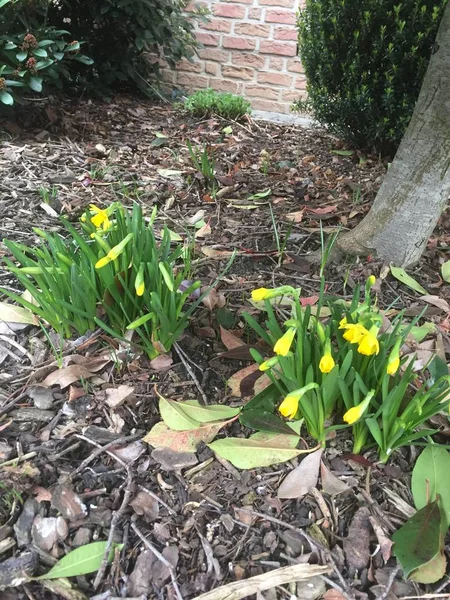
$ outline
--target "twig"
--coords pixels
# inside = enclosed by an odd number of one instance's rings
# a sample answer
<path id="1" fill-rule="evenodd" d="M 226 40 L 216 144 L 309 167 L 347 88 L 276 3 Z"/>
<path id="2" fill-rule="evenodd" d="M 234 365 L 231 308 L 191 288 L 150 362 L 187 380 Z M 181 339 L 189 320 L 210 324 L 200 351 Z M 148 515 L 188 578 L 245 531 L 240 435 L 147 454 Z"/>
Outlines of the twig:
<path id="1" fill-rule="evenodd" d="M 8 336 L 0 334 L 0 340 L 8 344 L 9 344 L 15 348 L 24 355 L 32 362 L 33 361 L 33 357 L 23 346 L 13 339 L 12 339 Z"/>
<path id="2" fill-rule="evenodd" d="M 0 463 L 0 468 L 11 465 L 15 465 L 31 458 L 35 457 L 38 453 L 33 451 L 26 454 L 22 455 L 18 457 L 8 460 L 2 463 Z"/>
<path id="3" fill-rule="evenodd" d="M 108 562 L 109 556 L 113 542 L 116 527 L 121 517 L 127 508 L 132 492 L 131 486 L 133 481 L 131 467 L 127 464 L 127 482 L 121 505 L 117 511 L 113 515 L 111 522 L 109 534 L 106 546 L 101 565 L 98 571 L 93 584 L 94 589 L 97 589 L 102 581 Z"/>
<path id="4" fill-rule="evenodd" d="M 77 434 L 76 437 L 94 445 L 97 446 L 97 450 L 93 451 L 90 456 L 85 459 L 69 476 L 69 480 L 70 479 L 82 471 L 94 460 L 104 452 L 106 452 L 112 447 L 125 443 L 134 441 L 141 437 L 139 434 L 135 434 L 116 439 L 108 443 L 103 446 L 101 446 L 96 442 L 85 436 Z M 119 459 L 114 456 L 117 460 Z"/>
<path id="5" fill-rule="evenodd" d="M 353 597 L 348 595 L 344 589 L 326 576 L 322 575 L 321 577 L 323 581 L 329 585 L 331 587 L 337 590 L 344 597 L 348 600 L 353 600 Z"/>
<path id="6" fill-rule="evenodd" d="M 179 588 L 174 571 L 173 566 L 147 539 L 138 528 L 135 523 L 131 523 L 132 528 L 144 544 L 157 558 L 161 562 L 168 568 L 170 575 L 172 584 L 176 595 L 178 600 L 183 600 L 183 597 Z"/>
<path id="7" fill-rule="evenodd" d="M 194 372 L 189 363 L 186 355 L 180 347 L 176 341 L 174 347 L 178 355 L 186 370 L 194 382 L 203 400 L 204 404 L 208 405 L 208 399 L 197 378 Z"/>
<path id="8" fill-rule="evenodd" d="M 385 588 L 385 590 L 374 600 L 386 600 L 386 599 L 390 593 L 392 587 L 394 583 L 396 575 L 398 574 L 401 569 L 398 567 L 394 569 L 393 569 L 386 583 Z"/>
<path id="9" fill-rule="evenodd" d="M 4 406 L 0 409 L 0 417 L 7 413 L 12 409 L 13 409 L 16 404 L 22 399 L 27 396 L 27 392 L 24 392 L 20 394 L 15 398 L 14 398 Z"/>
<path id="10" fill-rule="evenodd" d="M 176 511 L 174 510 L 166 503 L 153 492 L 144 486 L 139 484 L 138 486 L 139 488 L 140 489 L 144 491 L 157 501 L 159 503 L 167 509 L 169 513 L 173 515 L 177 515 Z"/>

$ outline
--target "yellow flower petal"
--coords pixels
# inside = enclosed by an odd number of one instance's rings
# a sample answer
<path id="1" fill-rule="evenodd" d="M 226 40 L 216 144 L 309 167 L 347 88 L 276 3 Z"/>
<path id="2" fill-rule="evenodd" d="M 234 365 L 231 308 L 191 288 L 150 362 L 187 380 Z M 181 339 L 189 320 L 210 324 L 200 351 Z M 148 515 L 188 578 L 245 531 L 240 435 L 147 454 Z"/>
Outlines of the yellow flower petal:
<path id="1" fill-rule="evenodd" d="M 345 327 L 347 324 L 347 317 L 344 316 L 340 321 L 339 324 L 339 329 L 345 329 Z"/>
<path id="2" fill-rule="evenodd" d="M 364 336 L 369 333 L 365 327 L 360 324 L 347 324 L 343 327 L 346 331 L 343 335 L 344 339 L 353 344 L 360 343 Z"/>
<path id="3" fill-rule="evenodd" d="M 288 394 L 279 407 L 279 411 L 281 415 L 287 418 L 292 419 L 294 418 L 298 410 L 299 398 Z"/>
<path id="4" fill-rule="evenodd" d="M 266 288 L 260 288 L 253 290 L 251 294 L 252 298 L 255 302 L 265 300 L 269 291 L 271 291 Z"/>
<path id="5" fill-rule="evenodd" d="M 143 282 L 138 286 L 137 286 L 135 291 L 137 296 L 142 296 L 145 290 L 145 283 Z"/>
<path id="6" fill-rule="evenodd" d="M 366 396 L 364 400 L 356 406 L 352 407 L 343 415 L 343 420 L 349 424 L 352 424 L 359 420 L 365 412 L 369 406 L 372 399 L 375 394 L 375 390 L 371 390 Z"/>
<path id="7" fill-rule="evenodd" d="M 96 265 L 95 263 L 95 268 L 98 269 L 99 269 L 105 266 L 110 263 L 112 259 L 109 257 L 109 253 L 108 255 L 104 257 L 97 261 Z"/>
<path id="8" fill-rule="evenodd" d="M 279 362 L 279 358 L 280 357 L 276 356 L 265 361 L 259 365 L 259 370 L 262 371 L 266 371 L 270 369 L 274 366 Z"/>
<path id="9" fill-rule="evenodd" d="M 335 362 L 331 354 L 324 354 L 321 359 L 319 364 L 319 368 L 322 373 L 328 373 L 334 368 L 335 364 Z"/>
<path id="10" fill-rule="evenodd" d="M 393 375 L 398 371 L 400 364 L 400 358 L 398 355 L 389 360 L 387 367 L 387 372 L 389 375 Z"/>
<path id="11" fill-rule="evenodd" d="M 285 356 L 288 354 L 296 333 L 296 328 L 289 328 L 286 332 L 276 343 L 274 347 L 274 353 L 280 356 Z"/>
<path id="12" fill-rule="evenodd" d="M 359 353 L 368 356 L 379 353 L 379 344 L 378 339 L 374 335 L 367 331 L 367 334 L 363 336 L 361 340 L 357 349 Z"/>

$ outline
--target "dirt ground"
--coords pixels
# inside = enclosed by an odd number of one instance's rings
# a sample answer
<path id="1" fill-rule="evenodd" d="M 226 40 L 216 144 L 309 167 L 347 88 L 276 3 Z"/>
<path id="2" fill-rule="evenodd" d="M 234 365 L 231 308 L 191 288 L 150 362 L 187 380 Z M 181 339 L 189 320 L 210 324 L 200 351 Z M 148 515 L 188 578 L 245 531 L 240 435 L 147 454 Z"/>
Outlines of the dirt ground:
<path id="1" fill-rule="evenodd" d="M 203 219 L 207 226 L 196 237 L 196 274 L 206 286 L 222 274 L 234 249 L 237 254 L 210 300 L 198 313 L 165 367 L 153 369 L 144 358 L 123 354 L 120 364 L 105 363 L 98 352 L 113 341 L 95 335 L 64 347 L 65 364 L 97 364 L 98 377 L 88 387 L 75 383 L 40 394 L 38 385 L 57 366 L 42 330 L 30 327 L 0 334 L 0 591 L 1 600 L 134 598 L 192 600 L 204 593 L 284 567 L 303 565 L 327 567 L 308 580 L 250 589 L 246 597 L 262 600 L 364 599 L 379 600 L 445 597 L 446 582 L 433 587 L 403 581 L 387 538 L 411 515 L 410 472 L 419 451 L 414 447 L 397 453 L 387 466 L 378 464 L 375 453 L 353 456 L 348 433 L 340 433 L 326 445 L 319 487 L 299 500 L 279 500 L 277 490 L 284 477 L 299 461 L 241 472 L 203 446 L 195 458 L 165 456 L 140 440 L 159 419 L 154 385 L 165 397 L 240 405 L 243 399 L 233 398 L 225 381 L 248 363 L 249 356 L 227 351 L 221 325 L 238 337 L 245 335 L 241 316 L 253 288 L 290 284 L 302 288 L 302 297 L 309 298 L 318 293 L 318 270 L 306 257 L 320 248 L 320 223 L 326 235 L 355 226 L 367 213 L 386 172 L 387 162 L 350 150 L 321 129 L 303 129 L 248 120 L 240 124 L 214 119 L 196 120 L 165 106 L 118 96 L 109 104 L 92 102 L 41 104 L 1 124 L 0 169 L 0 236 L 30 244 L 38 242 L 33 226 L 58 232 L 60 213 L 76 222 L 90 202 L 100 206 L 119 200 L 128 206 L 139 201 L 147 215 L 158 206 L 158 224 L 166 223 L 173 232 L 195 232 L 195 222 Z M 124 545 L 102 573 L 71 578 L 72 588 L 48 581 L 29 581 L 21 575 L 44 573 L 71 549 L 109 538 Z M 413 275 L 430 293 L 446 301 L 450 295 L 438 272 L 449 245 L 448 216 L 444 215 Z M 328 292 L 348 298 L 356 282 L 384 271 L 375 257 L 330 265 L 327 272 Z M 378 302 L 383 309 L 397 299 L 411 317 L 425 307 L 414 292 L 387 275 L 378 289 Z M 214 158 L 219 188 L 216 198 L 188 155 L 187 140 Z M 449 352 L 449 319 L 443 307 L 429 305 L 425 317 L 438 325 L 444 352 Z M 107 391 L 123 385 L 132 388 L 131 400 L 115 408 L 106 402 Z M 0 286 L 16 291 L 18 282 L 0 264 Z M 246 435 L 243 427 L 235 423 L 227 431 L 229 435 Z M 37 516 L 52 526 L 51 532 L 35 525 Z M 213 600 L 245 597 L 219 594 Z"/>

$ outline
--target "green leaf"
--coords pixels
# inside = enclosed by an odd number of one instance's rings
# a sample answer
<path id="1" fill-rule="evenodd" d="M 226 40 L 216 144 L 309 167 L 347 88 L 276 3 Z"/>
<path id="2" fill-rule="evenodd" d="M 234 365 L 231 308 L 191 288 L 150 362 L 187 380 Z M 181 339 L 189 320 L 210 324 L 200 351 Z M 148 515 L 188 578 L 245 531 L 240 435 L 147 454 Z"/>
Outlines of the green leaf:
<path id="1" fill-rule="evenodd" d="M 350 150 L 331 150 L 331 153 L 341 156 L 352 156 L 354 153 L 354 151 Z"/>
<path id="2" fill-rule="evenodd" d="M 244 412 L 257 409 L 261 411 L 273 412 L 275 406 L 280 398 L 280 392 L 275 385 L 272 383 L 256 395 L 244 406 L 243 411 Z"/>
<path id="3" fill-rule="evenodd" d="M 211 405 L 203 406 L 196 400 L 190 400 L 182 402 L 177 402 L 178 408 L 186 415 L 190 418 L 202 423 L 210 423 L 216 421 L 230 419 L 236 416 L 240 413 L 241 409 L 235 406 L 235 408 L 223 405 Z"/>
<path id="4" fill-rule="evenodd" d="M 250 469 L 268 466 L 290 460 L 301 454 L 309 452 L 310 451 L 300 450 L 287 446 L 285 442 L 281 442 L 279 438 L 284 438 L 288 436 L 276 436 L 268 440 L 260 435 L 257 434 L 249 439 L 239 438 L 228 438 L 216 440 L 207 446 L 221 457 L 231 462 L 235 467 L 243 469 Z"/>
<path id="5" fill-rule="evenodd" d="M 441 270 L 442 278 L 448 283 L 450 283 L 450 260 L 448 261 L 447 261 L 441 266 Z"/>
<path id="6" fill-rule="evenodd" d="M 236 319 L 235 312 L 225 307 L 221 307 L 217 309 L 216 317 L 217 321 L 223 328 L 229 329 L 233 327 Z"/>
<path id="7" fill-rule="evenodd" d="M 184 412 L 180 406 L 180 403 L 165 399 L 165 398 L 158 393 L 159 399 L 159 409 L 161 417 L 167 426 L 171 429 L 177 431 L 185 431 L 200 428 L 201 423 L 191 418 Z"/>
<path id="8" fill-rule="evenodd" d="M 266 190 L 265 191 L 254 194 L 247 197 L 246 200 L 256 200 L 265 198 L 271 195 L 272 194 L 272 190 L 270 188 Z"/>
<path id="9" fill-rule="evenodd" d="M 247 410 L 241 413 L 239 421 L 245 426 L 253 429 L 273 433 L 277 433 L 292 434 L 292 430 L 288 424 L 276 415 L 271 412 L 264 411 L 256 409 L 257 410 Z"/>
<path id="10" fill-rule="evenodd" d="M 395 544 L 394 549 L 394 554 L 402 566 L 406 578 L 411 572 L 428 563 L 438 555 L 441 545 L 440 538 L 441 514 L 436 501 L 425 506 L 420 510 L 399 529 L 392 537 Z"/>
<path id="11" fill-rule="evenodd" d="M 411 485 L 412 492 L 416 508 L 420 509 L 427 505 L 428 502 L 434 501 L 439 497 L 438 503 L 441 510 L 445 530 L 447 530 L 450 523 L 450 453 L 444 448 L 435 445 L 431 445 L 422 452 L 417 460 L 413 470 Z"/>
<path id="12" fill-rule="evenodd" d="M 83 55 L 76 55 L 74 58 L 76 61 L 89 66 L 90 64 L 91 66 L 94 62 L 95 61 L 91 58 L 87 56 Z"/>
<path id="13" fill-rule="evenodd" d="M 44 58 L 46 58 L 48 55 L 45 49 L 41 48 L 35 48 L 37 49 L 33 50 L 33 55 L 37 57 Z"/>
<path id="14" fill-rule="evenodd" d="M 37 580 L 52 579 L 77 576 L 96 572 L 100 568 L 105 551 L 107 546 L 107 542 L 94 542 L 80 547 L 70 552 L 56 563 L 49 572 L 36 578 Z M 122 544 L 114 544 L 108 559 L 110 562 L 113 558 L 115 546 L 121 548 Z"/>
<path id="15" fill-rule="evenodd" d="M 0 8 L 1 8 L 11 1 L 12 0 L 0 0 Z"/>
<path id="16" fill-rule="evenodd" d="M 19 323 L 24 324 L 37 325 L 38 321 L 32 312 L 26 308 L 15 305 L 10 303 L 0 302 L 0 320 L 9 323 Z"/>
<path id="17" fill-rule="evenodd" d="M 402 268 L 391 265 L 390 267 L 391 273 L 394 277 L 404 284 L 415 291 L 421 294 L 427 294 L 427 292 L 416 280 L 406 273 L 406 271 Z"/>
<path id="18" fill-rule="evenodd" d="M 163 422 L 157 423 L 143 439 L 143 441 L 155 447 L 162 447 L 169 448 L 178 452 L 196 452 L 198 445 L 202 442 L 207 443 L 211 442 L 220 430 L 231 421 L 218 421 L 220 422 L 209 423 L 198 428 L 184 431 L 173 431 Z"/>
<path id="19" fill-rule="evenodd" d="M 7 92 L 3 90 L 1 91 L 0 92 L 0 100 L 3 104 L 8 105 L 12 105 L 14 104 L 14 100 L 12 95 Z"/>
<path id="20" fill-rule="evenodd" d="M 16 59 L 20 62 L 24 61 L 27 58 L 28 54 L 27 52 L 20 52 L 16 54 Z"/>
<path id="21" fill-rule="evenodd" d="M 411 573 L 409 579 L 418 583 L 429 584 L 439 581 L 446 573 L 446 559 L 444 554 L 441 552 L 430 561 L 424 565 L 423 565 Z"/>
<path id="22" fill-rule="evenodd" d="M 5 50 L 12 50 L 18 47 L 17 46 L 17 45 L 11 41 L 8 41 L 5 46 L 4 49 Z M 0 0 L 0 8 L 1 8 L 3 4 L 2 4 Z M 8 0 L 6 1 L 11 1 L 9 0 Z"/>
<path id="23" fill-rule="evenodd" d="M 29 82 L 29 86 L 33 91 L 37 92 L 41 92 L 42 90 L 42 86 L 43 78 L 41 77 L 31 77 Z"/>
<path id="24" fill-rule="evenodd" d="M 37 70 L 41 70 L 53 64 L 55 62 L 51 59 L 47 58 L 39 61 L 36 63 L 35 68 Z"/>

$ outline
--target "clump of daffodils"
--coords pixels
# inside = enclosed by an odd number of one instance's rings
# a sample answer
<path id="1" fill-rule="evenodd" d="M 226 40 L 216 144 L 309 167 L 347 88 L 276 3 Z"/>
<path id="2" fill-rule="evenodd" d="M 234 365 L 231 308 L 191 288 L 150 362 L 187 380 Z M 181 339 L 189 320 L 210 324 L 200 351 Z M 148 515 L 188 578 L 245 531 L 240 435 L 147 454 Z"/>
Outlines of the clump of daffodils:
<path id="1" fill-rule="evenodd" d="M 303 307 L 299 300 L 299 291 L 287 285 L 275 289 L 261 288 L 252 291 L 252 301 L 264 303 L 268 317 L 263 330 L 251 315 L 246 315 L 246 320 L 272 349 L 265 357 L 253 349 L 252 354 L 259 365 L 259 370 L 269 376 L 274 397 L 279 399 L 274 408 L 283 418 L 290 420 L 303 419 L 311 436 L 324 442 L 329 431 L 352 426 L 355 452 L 360 452 L 371 436 L 379 448 L 381 458 L 385 461 L 393 449 L 405 443 L 424 419 L 426 404 L 429 412 L 435 414 L 448 399 L 447 384 L 442 380 L 434 383 L 430 394 L 425 383 L 420 384 L 412 368 L 412 360 L 407 366 L 402 359 L 402 347 L 409 330 L 404 324 L 402 313 L 388 330 L 382 328 L 382 316 L 371 293 L 376 277 L 370 276 L 366 282 L 363 295 L 358 287 L 350 304 L 326 300 L 324 293 L 325 288 L 323 278 L 318 304 L 314 313 L 310 306 Z M 282 324 L 274 309 L 283 295 L 292 298 L 292 315 Z M 414 409 L 404 399 L 412 382 L 415 382 Z M 321 309 L 326 306 L 332 316 L 321 318 Z"/>

